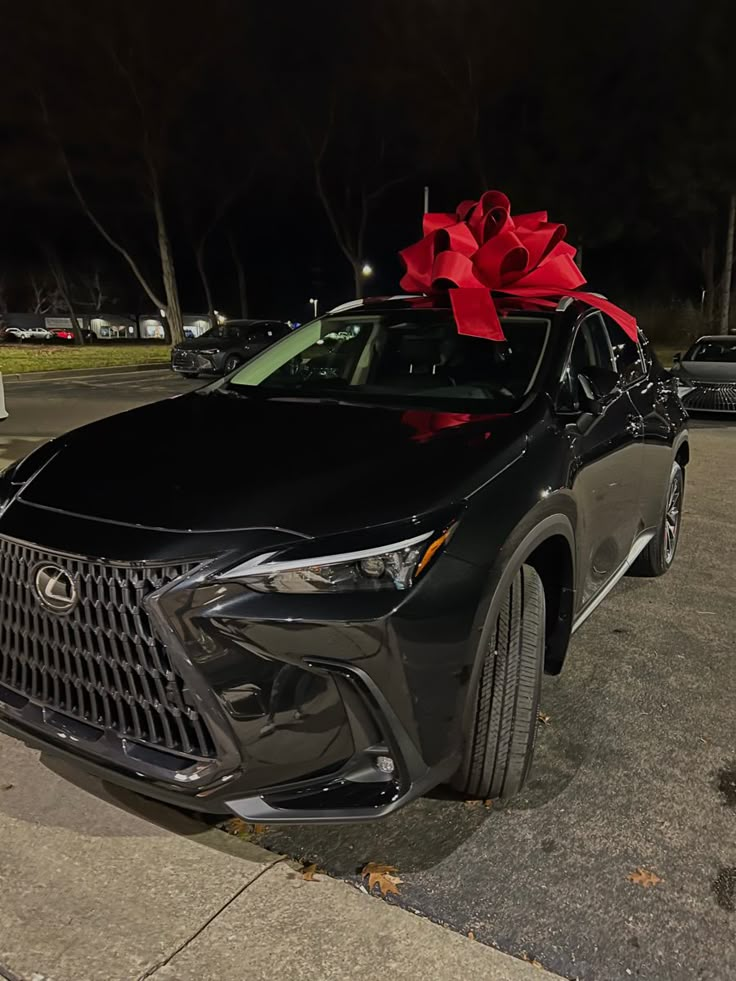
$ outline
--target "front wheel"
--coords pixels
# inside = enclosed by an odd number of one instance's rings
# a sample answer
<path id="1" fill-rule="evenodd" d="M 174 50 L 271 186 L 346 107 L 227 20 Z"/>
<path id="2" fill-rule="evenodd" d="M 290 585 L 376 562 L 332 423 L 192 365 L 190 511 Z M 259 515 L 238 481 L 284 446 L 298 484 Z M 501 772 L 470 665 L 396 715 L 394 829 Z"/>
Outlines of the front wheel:
<path id="1" fill-rule="evenodd" d="M 468 797 L 482 799 L 515 796 L 523 787 L 532 763 L 543 668 L 545 637 L 545 595 L 541 578 L 531 566 L 524 565 L 516 573 L 509 587 L 488 640 L 472 716 L 465 734 L 465 756 L 462 766 L 452 781 L 455 788 Z"/>
<path id="2" fill-rule="evenodd" d="M 241 358 L 236 355 L 230 355 L 225 361 L 223 368 L 224 374 L 229 374 L 234 371 L 243 363 Z"/>
<path id="3" fill-rule="evenodd" d="M 675 462 L 672 467 L 666 500 L 660 524 L 654 536 L 632 565 L 631 571 L 633 575 L 645 577 L 657 577 L 666 573 L 673 563 L 678 546 L 684 497 L 684 472 L 680 464 Z"/>

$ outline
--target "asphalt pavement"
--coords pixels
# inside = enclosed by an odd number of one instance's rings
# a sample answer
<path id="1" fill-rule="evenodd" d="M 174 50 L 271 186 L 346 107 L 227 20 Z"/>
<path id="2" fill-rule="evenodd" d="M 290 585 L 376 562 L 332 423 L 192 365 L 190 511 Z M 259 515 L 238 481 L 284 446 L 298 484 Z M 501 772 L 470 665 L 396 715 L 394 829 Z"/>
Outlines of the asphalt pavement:
<path id="1" fill-rule="evenodd" d="M 336 877 L 351 880 L 366 860 L 396 865 L 402 880 L 400 896 L 390 901 L 516 956 L 535 961 L 565 977 L 611 981 L 632 977 L 656 981 L 725 981 L 736 976 L 736 746 L 733 711 L 736 682 L 736 529 L 732 521 L 736 484 L 736 423 L 720 420 L 692 423 L 692 446 L 682 538 L 675 568 L 660 580 L 626 578 L 577 633 L 562 676 L 545 679 L 537 756 L 526 794 L 505 805 L 467 804 L 440 792 L 415 803 L 377 825 L 267 829 L 255 838 L 268 849 L 317 864 Z M 123 376 L 79 382 L 10 383 L 5 394 L 11 418 L 0 428 L 0 458 L 10 459 L 23 446 L 87 420 L 196 387 L 163 371 L 141 377 Z M 20 813 L 31 822 L 32 793 Z M 437 978 L 461 976 L 434 970 Z M 0 793 L 0 814 L 9 798 Z M 84 830 L 86 815 L 75 817 Z M 7 751 L 0 741 L 0 763 Z"/>

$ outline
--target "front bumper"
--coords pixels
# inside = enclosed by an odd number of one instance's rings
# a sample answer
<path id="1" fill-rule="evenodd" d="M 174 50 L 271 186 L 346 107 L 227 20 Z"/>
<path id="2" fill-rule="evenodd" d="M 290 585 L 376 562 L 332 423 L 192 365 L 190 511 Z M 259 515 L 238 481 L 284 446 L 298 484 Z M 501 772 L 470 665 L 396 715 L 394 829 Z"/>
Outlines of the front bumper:
<path id="1" fill-rule="evenodd" d="M 410 592 L 320 596 L 257 594 L 236 583 L 224 584 L 211 577 L 219 566 L 231 563 L 232 557 L 206 562 L 150 595 L 145 602 L 150 622 L 184 684 L 189 702 L 205 722 L 216 749 L 211 759 L 177 759 L 129 734 L 111 733 L 99 724 L 70 717 L 36 693 L 0 692 L 0 728 L 34 746 L 69 759 L 104 779 L 174 805 L 215 814 L 234 813 L 248 820 L 268 822 L 355 821 L 382 817 L 451 776 L 460 761 L 463 711 L 474 657 L 478 615 L 485 584 L 484 571 L 445 553 Z M 201 556 L 207 542 L 190 543 Z"/>
<path id="2" fill-rule="evenodd" d="M 181 350 L 173 352 L 171 362 L 172 370 L 179 373 L 190 374 L 198 373 L 215 374 L 222 373 L 222 357 L 217 355 L 205 355 L 195 351 Z"/>

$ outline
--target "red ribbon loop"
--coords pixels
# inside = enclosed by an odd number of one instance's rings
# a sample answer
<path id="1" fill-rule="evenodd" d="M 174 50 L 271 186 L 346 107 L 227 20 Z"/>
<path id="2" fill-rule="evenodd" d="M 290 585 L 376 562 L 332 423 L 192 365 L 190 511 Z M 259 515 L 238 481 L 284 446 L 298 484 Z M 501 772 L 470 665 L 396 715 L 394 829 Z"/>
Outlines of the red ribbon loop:
<path id="1" fill-rule="evenodd" d="M 500 191 L 489 190 L 477 201 L 462 201 L 454 213 L 428 213 L 423 218 L 423 238 L 400 252 L 406 271 L 401 280 L 401 287 L 410 292 L 434 292 L 448 289 L 459 334 L 505 340 L 490 291 L 536 300 L 546 307 L 554 299 L 572 295 L 603 311 L 621 326 L 630 338 L 637 340 L 637 326 L 635 318 L 608 301 L 579 289 L 586 281 L 574 260 L 576 250 L 565 241 L 566 225 L 549 222 L 545 211 L 512 217 L 509 198 Z"/>

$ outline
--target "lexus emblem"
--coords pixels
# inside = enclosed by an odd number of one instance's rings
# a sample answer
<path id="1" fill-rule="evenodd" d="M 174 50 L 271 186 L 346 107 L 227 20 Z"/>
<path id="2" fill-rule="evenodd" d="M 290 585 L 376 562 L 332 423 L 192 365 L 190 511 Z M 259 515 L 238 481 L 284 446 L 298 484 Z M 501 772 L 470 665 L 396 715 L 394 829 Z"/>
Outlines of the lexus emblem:
<path id="1" fill-rule="evenodd" d="M 58 614 L 65 614 L 71 612 L 78 600 L 78 593 L 76 585 L 71 575 L 59 565 L 51 564 L 42 564 L 36 568 L 33 582 L 36 593 L 41 603 L 49 610 Z"/>

